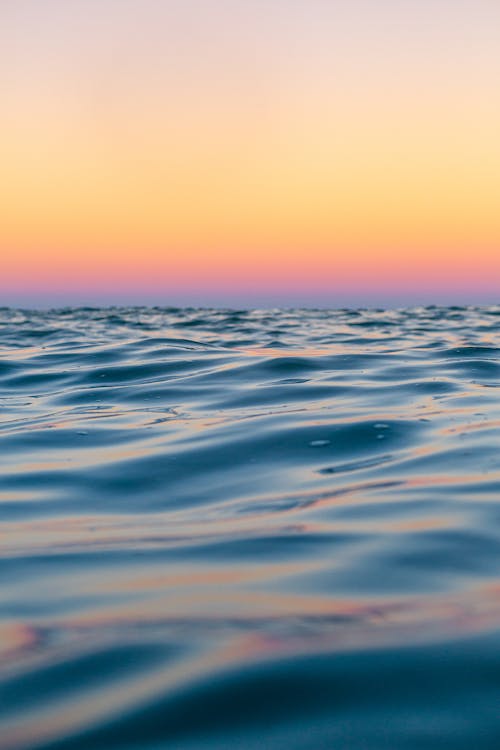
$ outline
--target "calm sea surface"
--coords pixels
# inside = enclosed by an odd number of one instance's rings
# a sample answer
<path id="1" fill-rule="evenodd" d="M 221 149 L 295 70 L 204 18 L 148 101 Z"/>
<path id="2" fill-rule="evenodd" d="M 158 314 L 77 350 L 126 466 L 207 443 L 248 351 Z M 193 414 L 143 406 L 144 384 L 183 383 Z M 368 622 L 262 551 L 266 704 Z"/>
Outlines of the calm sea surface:
<path id="1" fill-rule="evenodd" d="M 404 311 L 236 311 L 156 308 L 68 309 L 51 312 L 0 310 L 0 747 L 4 750 L 164 750 L 399 750 L 431 748 L 478 750 L 500 747 L 500 307 L 483 308 L 421 308 Z"/>

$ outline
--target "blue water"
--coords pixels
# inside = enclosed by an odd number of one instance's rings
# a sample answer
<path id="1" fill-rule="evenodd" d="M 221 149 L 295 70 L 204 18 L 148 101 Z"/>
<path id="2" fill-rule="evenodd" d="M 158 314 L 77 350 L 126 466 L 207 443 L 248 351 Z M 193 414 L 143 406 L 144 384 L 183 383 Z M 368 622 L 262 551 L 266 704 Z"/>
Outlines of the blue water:
<path id="1" fill-rule="evenodd" d="M 500 307 L 482 308 L 421 308 L 404 311 L 245 311 L 154 309 L 68 309 L 50 312 L 0 310 L 0 747 L 4 750 L 212 749 L 317 750 L 497 749 L 500 742 Z"/>

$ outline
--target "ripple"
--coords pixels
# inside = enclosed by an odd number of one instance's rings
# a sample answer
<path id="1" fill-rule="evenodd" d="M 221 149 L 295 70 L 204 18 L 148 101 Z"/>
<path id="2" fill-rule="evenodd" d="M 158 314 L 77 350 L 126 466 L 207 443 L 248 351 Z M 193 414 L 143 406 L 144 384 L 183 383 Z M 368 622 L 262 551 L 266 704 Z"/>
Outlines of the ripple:
<path id="1" fill-rule="evenodd" d="M 1 561 L 5 572 L 0 597 L 0 716 L 3 750 L 69 750 L 191 748 L 409 748 L 473 748 L 497 748 L 499 732 L 500 534 L 500 341 L 499 308 L 432 307 L 403 310 L 221 310 L 158 308 L 0 310 L 0 467 Z"/>

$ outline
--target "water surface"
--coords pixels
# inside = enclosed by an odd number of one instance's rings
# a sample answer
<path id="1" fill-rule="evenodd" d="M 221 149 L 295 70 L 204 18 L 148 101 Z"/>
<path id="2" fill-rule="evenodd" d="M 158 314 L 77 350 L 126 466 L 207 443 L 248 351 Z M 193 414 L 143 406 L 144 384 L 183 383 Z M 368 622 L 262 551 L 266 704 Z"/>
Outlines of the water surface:
<path id="1" fill-rule="evenodd" d="M 47 312 L 0 310 L 0 567 L 0 717 L 2 750 L 213 749 L 331 749 L 498 748 L 500 736 L 500 307 L 482 308 L 421 308 L 404 311 L 237 311 L 157 308 L 69 309 Z"/>

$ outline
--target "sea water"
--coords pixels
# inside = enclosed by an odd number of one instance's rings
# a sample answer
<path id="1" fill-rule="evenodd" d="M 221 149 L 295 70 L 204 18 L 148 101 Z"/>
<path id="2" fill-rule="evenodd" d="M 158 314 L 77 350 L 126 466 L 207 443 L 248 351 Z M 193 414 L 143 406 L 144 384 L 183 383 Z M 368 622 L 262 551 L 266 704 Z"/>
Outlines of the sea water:
<path id="1" fill-rule="evenodd" d="M 426 308 L 406 310 L 243 310 L 136 308 L 0 311 L 0 747 L 4 750 L 212 749 L 317 750 L 491 749 L 500 747 L 500 308 Z"/>

